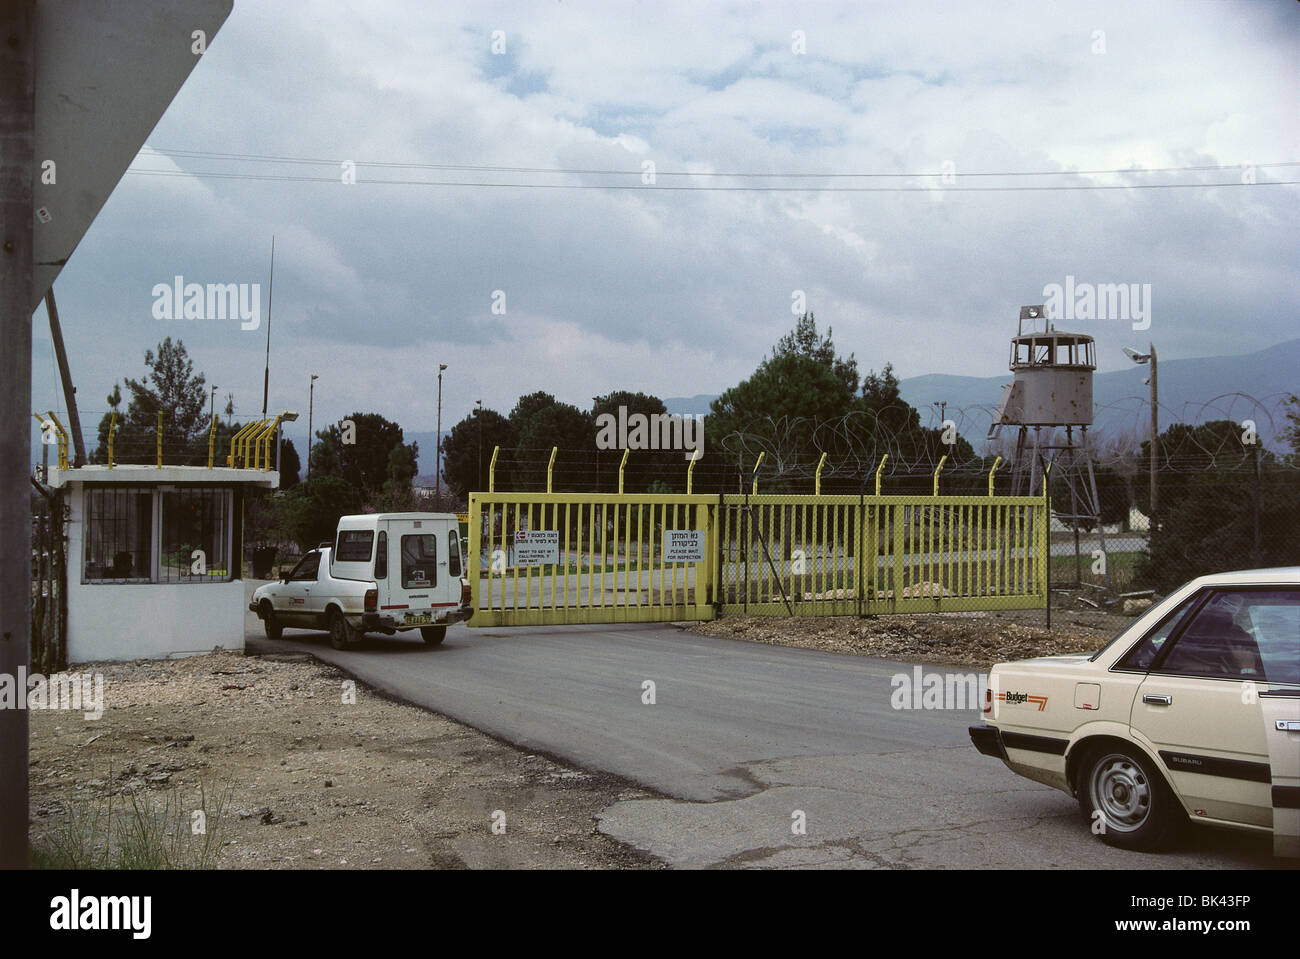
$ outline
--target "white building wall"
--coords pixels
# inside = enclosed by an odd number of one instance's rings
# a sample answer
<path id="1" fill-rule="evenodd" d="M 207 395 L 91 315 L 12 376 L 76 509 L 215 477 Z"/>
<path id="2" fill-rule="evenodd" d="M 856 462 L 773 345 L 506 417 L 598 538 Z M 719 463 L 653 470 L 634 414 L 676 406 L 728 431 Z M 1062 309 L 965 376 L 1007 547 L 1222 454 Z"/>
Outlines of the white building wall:
<path id="1" fill-rule="evenodd" d="M 96 661 L 124 661 L 145 658 L 162 658 L 208 652 L 215 648 L 243 650 L 246 600 L 244 581 L 173 584 L 83 584 L 84 538 L 83 484 L 71 486 L 68 555 L 68 663 Z"/>

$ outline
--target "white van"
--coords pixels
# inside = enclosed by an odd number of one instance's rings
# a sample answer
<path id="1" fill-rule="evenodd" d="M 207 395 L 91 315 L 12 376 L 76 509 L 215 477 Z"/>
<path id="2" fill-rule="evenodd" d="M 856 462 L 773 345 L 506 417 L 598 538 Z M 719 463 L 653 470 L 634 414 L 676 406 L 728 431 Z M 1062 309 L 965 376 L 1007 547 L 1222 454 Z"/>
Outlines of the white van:
<path id="1" fill-rule="evenodd" d="M 330 576 L 337 580 L 353 580 L 368 583 L 378 592 L 372 607 L 363 611 L 360 630 L 391 633 L 418 628 L 427 642 L 442 642 L 448 625 L 468 617 L 468 583 L 464 573 L 457 518 L 454 514 L 409 512 L 341 516 L 329 558 Z"/>

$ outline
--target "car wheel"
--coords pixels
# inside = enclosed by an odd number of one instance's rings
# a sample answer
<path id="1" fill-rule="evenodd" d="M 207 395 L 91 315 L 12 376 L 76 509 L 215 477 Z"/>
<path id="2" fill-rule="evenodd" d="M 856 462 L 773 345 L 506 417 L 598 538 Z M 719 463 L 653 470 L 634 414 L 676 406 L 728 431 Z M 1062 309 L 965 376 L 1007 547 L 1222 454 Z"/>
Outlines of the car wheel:
<path id="1" fill-rule="evenodd" d="M 259 607 L 264 626 L 266 637 L 271 640 L 281 640 L 283 635 L 283 626 L 276 617 L 271 603 L 267 600 L 263 600 Z"/>
<path id="2" fill-rule="evenodd" d="M 445 638 L 447 629 L 447 625 L 435 625 L 420 627 L 421 635 L 425 643 L 432 646 L 436 646 L 441 644 Z"/>
<path id="3" fill-rule="evenodd" d="M 331 646 L 336 649 L 345 649 L 355 644 L 361 638 L 361 634 L 349 624 L 344 616 L 336 608 L 329 613 L 328 626 Z"/>
<path id="4" fill-rule="evenodd" d="M 1133 850 L 1151 850 L 1166 844 L 1185 817 L 1176 799 L 1160 774 L 1146 757 L 1129 748 L 1105 747 L 1094 752 L 1081 763 L 1077 791 L 1081 811 L 1092 829 L 1108 845 Z"/>

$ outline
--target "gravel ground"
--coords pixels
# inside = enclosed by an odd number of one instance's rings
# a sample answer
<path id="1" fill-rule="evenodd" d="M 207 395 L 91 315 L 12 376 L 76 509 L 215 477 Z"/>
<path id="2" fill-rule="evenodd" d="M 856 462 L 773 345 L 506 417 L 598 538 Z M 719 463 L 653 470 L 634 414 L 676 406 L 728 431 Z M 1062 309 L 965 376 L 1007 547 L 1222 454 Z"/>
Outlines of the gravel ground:
<path id="1" fill-rule="evenodd" d="M 920 663 L 933 663 L 986 669 L 999 662 L 1077 652 L 1094 652 L 1117 632 L 1110 625 L 1090 624 L 1086 618 L 1065 616 L 1049 631 L 1042 626 L 1042 611 L 1012 611 L 895 615 L 872 617 L 801 617 L 743 616 L 683 625 L 705 635 Z"/>
<path id="2" fill-rule="evenodd" d="M 224 812 L 206 827 L 217 832 L 216 868 L 662 868 L 662 863 L 596 832 L 596 814 L 615 801 L 652 795 L 615 778 L 574 769 L 512 747 L 438 715 L 389 700 L 356 682 L 354 703 L 345 703 L 347 675 L 308 656 L 291 654 L 262 657 L 218 652 L 179 660 L 77 665 L 76 672 L 103 673 L 105 712 L 99 720 L 86 720 L 80 712 L 33 710 L 31 717 L 31 834 L 34 847 L 59 834 L 70 810 L 103 808 L 111 795 L 116 809 L 129 808 L 131 794 L 159 806 L 171 797 L 192 816 L 201 782 L 212 814 L 214 796 L 225 797 Z"/>

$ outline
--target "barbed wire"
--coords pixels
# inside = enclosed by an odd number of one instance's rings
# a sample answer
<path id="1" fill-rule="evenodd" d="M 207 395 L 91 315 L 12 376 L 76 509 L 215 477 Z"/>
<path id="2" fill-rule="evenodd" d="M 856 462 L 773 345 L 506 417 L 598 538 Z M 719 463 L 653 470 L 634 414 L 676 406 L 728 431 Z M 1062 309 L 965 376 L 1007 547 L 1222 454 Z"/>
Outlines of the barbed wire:
<path id="1" fill-rule="evenodd" d="M 1018 426 L 1002 426 L 995 437 L 987 438 L 998 408 L 992 403 L 942 407 L 916 408 L 898 404 L 871 411 L 854 411 L 832 420 L 797 417 L 764 418 L 746 430 L 711 439 L 696 469 L 696 476 L 748 473 L 762 454 L 761 476 L 786 480 L 812 480 L 824 454 L 828 455 L 821 474 L 826 479 L 874 475 L 886 453 L 882 477 L 931 475 L 943 456 L 945 475 L 986 472 L 988 459 L 1001 454 L 1007 466 L 1013 466 Z M 1224 419 L 1237 425 L 1233 431 L 1190 431 L 1179 447 L 1158 444 L 1156 469 L 1165 474 L 1254 467 L 1258 444 L 1274 444 L 1272 468 L 1300 471 L 1300 457 L 1286 455 L 1280 441 L 1288 424 L 1286 405 L 1292 394 L 1280 391 L 1259 397 L 1232 391 L 1198 403 L 1159 406 L 1162 434 L 1174 424 L 1193 426 Z M 1123 472 L 1149 469 L 1149 459 L 1141 451 L 1150 431 L 1150 404 L 1145 397 L 1127 397 L 1094 407 L 1094 421 L 1103 424 L 1085 432 L 1094 464 Z M 562 449 L 552 472 L 555 479 L 579 480 L 596 471 L 616 484 L 619 450 L 599 451 L 593 447 Z M 502 449 L 498 465 L 502 474 L 544 475 L 552 449 Z M 164 424 L 163 460 L 176 463 L 176 455 L 206 459 L 207 436 L 186 436 Z M 675 483 L 685 475 L 686 460 L 681 451 L 664 451 L 637 465 L 636 470 Z M 120 462 L 156 456 L 156 437 L 120 431 L 115 440 L 115 459 Z M 98 447 L 98 422 L 107 411 L 83 411 L 83 434 L 89 455 Z M 951 425 L 953 435 L 968 441 L 971 453 L 963 457 L 945 441 L 945 420 Z M 1040 445 L 1065 443 L 1066 430 L 1043 428 L 1039 434 Z M 230 435 L 219 432 L 214 451 L 215 464 L 222 465 L 229 450 Z M 1075 444 L 1082 444 L 1085 433 L 1077 429 L 1072 433 Z M 1032 427 L 1024 455 L 1032 452 Z M 222 414 L 221 430 L 229 431 L 228 419 Z M 297 451 L 305 467 L 306 449 Z"/>

